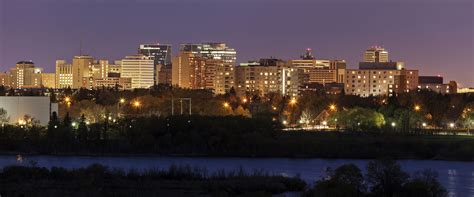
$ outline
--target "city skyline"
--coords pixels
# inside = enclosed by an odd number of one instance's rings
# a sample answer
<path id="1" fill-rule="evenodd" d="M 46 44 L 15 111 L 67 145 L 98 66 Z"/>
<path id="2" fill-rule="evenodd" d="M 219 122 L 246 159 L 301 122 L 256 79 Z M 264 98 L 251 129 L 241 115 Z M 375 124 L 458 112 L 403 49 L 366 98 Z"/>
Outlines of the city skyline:
<path id="1" fill-rule="evenodd" d="M 335 3 L 299 1 L 295 4 L 280 1 L 270 4 L 260 1 L 255 2 L 223 3 L 212 1 L 204 1 L 197 3 L 187 1 L 177 2 L 163 2 L 137 1 L 132 3 L 120 1 L 115 3 L 108 1 L 62 2 L 54 0 L 24 1 L 4 1 L 0 4 L 1 14 L 0 59 L 0 71 L 6 71 L 17 62 L 23 60 L 33 60 L 38 67 L 44 68 L 46 73 L 54 71 L 54 63 L 56 59 L 70 60 L 74 55 L 78 55 L 81 41 L 84 54 L 88 54 L 98 59 L 118 60 L 127 55 L 136 54 L 140 44 L 150 43 L 171 44 L 175 56 L 180 44 L 187 43 L 214 42 L 224 42 L 237 50 L 237 62 L 245 62 L 262 58 L 274 57 L 286 60 L 299 59 L 305 48 L 312 48 L 317 59 L 346 59 L 348 68 L 356 68 L 358 62 L 363 61 L 363 51 L 372 45 L 380 45 L 390 52 L 392 61 L 403 61 L 411 68 L 420 70 L 425 75 L 441 75 L 447 80 L 456 80 L 463 87 L 474 87 L 473 51 L 472 46 L 472 3 L 467 1 L 458 1 L 448 4 L 442 1 L 431 3 L 422 2 L 378 3 L 371 1 L 360 3 L 351 3 L 339 0 Z M 143 22 L 134 22 L 141 18 L 153 18 L 151 5 L 168 7 L 155 18 L 165 20 L 168 26 L 158 25 L 152 26 L 146 31 L 134 32 L 133 29 L 147 24 Z M 189 16 L 200 16 L 202 20 L 187 25 L 192 29 L 185 32 L 184 24 L 194 18 Z M 134 14 L 116 14 L 127 10 Z M 368 24 L 360 22 L 369 19 L 374 21 Z M 297 20 L 307 20 L 307 26 Z M 209 21 L 217 20 L 217 26 Z M 185 14 L 173 13 L 182 10 Z M 21 8 L 24 12 L 14 12 Z M 261 17 L 262 11 L 267 15 Z M 218 31 L 212 30 L 215 25 Z"/>

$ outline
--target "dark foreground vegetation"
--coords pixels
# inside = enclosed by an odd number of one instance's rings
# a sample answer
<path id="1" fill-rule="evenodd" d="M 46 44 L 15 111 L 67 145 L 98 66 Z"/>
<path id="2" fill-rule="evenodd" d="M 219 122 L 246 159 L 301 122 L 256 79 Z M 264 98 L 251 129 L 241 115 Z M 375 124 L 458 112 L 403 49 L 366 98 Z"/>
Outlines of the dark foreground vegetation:
<path id="1" fill-rule="evenodd" d="M 341 166 L 334 170 L 329 170 L 327 177 L 315 182 L 314 188 L 310 188 L 306 193 L 307 196 L 330 197 L 344 197 L 348 196 L 355 197 L 369 196 L 386 197 L 441 197 L 447 196 L 447 193 L 443 186 L 437 181 L 437 173 L 430 170 L 426 170 L 414 173 L 412 176 L 401 170 L 400 166 L 392 160 L 378 160 L 367 163 L 367 174 L 364 176 L 359 168 L 352 164 L 348 164 Z"/>
<path id="2" fill-rule="evenodd" d="M 228 172 L 221 171 L 208 176 L 205 169 L 194 168 L 187 166 L 172 166 L 167 170 L 152 170 L 144 172 L 115 170 L 111 170 L 101 165 L 95 164 L 85 168 L 71 170 L 54 167 L 50 169 L 37 167 L 12 166 L 4 168 L 0 175 L 0 195 L 5 196 L 127 196 L 269 196 L 279 193 L 304 190 L 306 183 L 300 179 L 267 174 L 261 171 L 256 171 L 249 173 L 239 170 Z"/>
<path id="3" fill-rule="evenodd" d="M 355 158 L 370 159 L 388 156 L 397 159 L 435 159 L 458 160 L 474 160 L 474 137 L 470 136 L 450 135 L 432 135 L 426 132 L 397 132 L 383 129 L 363 132 L 359 131 L 352 131 L 338 132 L 334 131 L 320 132 L 296 131 L 282 131 L 279 124 L 271 119 L 255 117 L 249 118 L 238 116 L 189 116 L 155 117 L 147 117 L 125 118 L 114 123 L 110 122 L 95 123 L 88 125 L 83 121 L 78 122 L 76 127 L 72 127 L 69 118 L 62 121 L 56 119 L 52 120 L 47 128 L 35 126 L 22 128 L 10 125 L 0 128 L 0 151 L 4 154 L 56 154 L 107 155 L 145 154 L 164 155 L 199 156 L 279 157 L 308 157 L 331 158 Z"/>
<path id="4" fill-rule="evenodd" d="M 446 191 L 437 180 L 437 174 L 428 170 L 410 175 L 402 171 L 397 163 L 391 160 L 379 160 L 370 162 L 367 166 L 367 172 L 364 176 L 357 166 L 350 164 L 341 166 L 334 170 L 328 170 L 327 176 L 315 182 L 312 186 L 308 186 L 304 181 L 297 177 L 292 178 L 275 175 L 270 175 L 262 171 L 255 171 L 251 173 L 245 172 L 241 169 L 230 172 L 219 171 L 209 175 L 205 169 L 194 168 L 187 166 L 172 166 L 167 170 L 152 170 L 143 172 L 131 171 L 127 172 L 115 169 L 111 170 L 106 167 L 96 164 L 83 168 L 71 170 L 54 167 L 50 169 L 32 166 L 28 167 L 20 166 L 5 167 L 0 173 L 0 195 L 5 196 L 137 196 L 268 196 L 288 192 L 305 196 L 339 197 L 346 196 L 372 196 L 441 197 L 446 196 Z"/>

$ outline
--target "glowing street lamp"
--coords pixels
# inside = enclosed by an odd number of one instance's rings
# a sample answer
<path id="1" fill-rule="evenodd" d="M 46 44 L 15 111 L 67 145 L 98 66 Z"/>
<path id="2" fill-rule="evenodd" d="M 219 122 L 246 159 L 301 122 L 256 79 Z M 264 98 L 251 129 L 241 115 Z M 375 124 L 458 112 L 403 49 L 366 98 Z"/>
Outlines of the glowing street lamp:
<path id="1" fill-rule="evenodd" d="M 422 125 L 424 127 L 428 126 L 427 125 L 427 123 L 423 122 Z"/>
<path id="2" fill-rule="evenodd" d="M 133 104 L 133 106 L 137 108 L 140 107 L 141 103 L 138 101 L 134 101 Z"/>
<path id="3" fill-rule="evenodd" d="M 247 103 L 248 102 L 247 98 L 243 98 L 242 101 L 242 103 Z"/>
<path id="4" fill-rule="evenodd" d="M 282 123 L 283 125 L 287 125 L 289 123 L 285 120 L 283 120 Z"/>
<path id="5" fill-rule="evenodd" d="M 292 98 L 290 101 L 291 106 L 292 105 L 295 105 L 297 102 L 296 98 Z"/>
<path id="6" fill-rule="evenodd" d="M 229 108 L 230 106 L 231 105 L 227 102 L 224 102 L 223 104 L 224 108 Z"/>
<path id="7" fill-rule="evenodd" d="M 331 104 L 329 107 L 329 108 L 331 111 L 335 111 L 337 108 L 335 104 Z"/>
<path id="8" fill-rule="evenodd" d="M 70 97 L 65 97 L 64 101 L 68 103 L 71 101 Z"/>
<path id="9" fill-rule="evenodd" d="M 449 126 L 450 128 L 454 128 L 455 124 L 454 123 L 450 123 Z"/>
<path id="10" fill-rule="evenodd" d="M 391 125 L 392 127 L 396 127 L 396 123 L 394 122 L 392 122 Z"/>
<path id="11" fill-rule="evenodd" d="M 415 105 L 414 108 L 415 111 L 420 111 L 421 107 L 419 105 Z"/>
<path id="12" fill-rule="evenodd" d="M 118 101 L 122 104 L 124 104 L 126 100 L 123 98 L 122 98 Z"/>

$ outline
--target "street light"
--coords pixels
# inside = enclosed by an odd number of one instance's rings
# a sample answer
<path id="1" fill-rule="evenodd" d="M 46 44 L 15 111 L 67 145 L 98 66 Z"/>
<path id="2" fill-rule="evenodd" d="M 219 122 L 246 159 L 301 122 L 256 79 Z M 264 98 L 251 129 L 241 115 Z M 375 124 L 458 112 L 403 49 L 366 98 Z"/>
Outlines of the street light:
<path id="1" fill-rule="evenodd" d="M 137 108 L 140 107 L 141 103 L 138 101 L 134 101 L 133 106 Z"/>
<path id="2" fill-rule="evenodd" d="M 428 126 L 427 125 L 427 123 L 423 122 L 422 125 L 424 127 Z"/>
<path id="3" fill-rule="evenodd" d="M 122 104 L 124 104 L 126 100 L 123 98 L 122 98 L 118 101 Z"/>
<path id="4" fill-rule="evenodd" d="M 455 124 L 453 123 L 451 123 L 449 124 L 450 128 L 454 128 Z"/>
<path id="5" fill-rule="evenodd" d="M 247 98 L 243 98 L 242 101 L 242 103 L 247 103 L 248 102 Z"/>
<path id="6" fill-rule="evenodd" d="M 282 123 L 283 125 L 287 125 L 288 124 L 286 120 L 283 120 Z"/>
<path id="7" fill-rule="evenodd" d="M 396 127 L 396 123 L 394 122 L 392 122 L 391 125 L 392 127 Z"/>
<path id="8" fill-rule="evenodd" d="M 421 108 L 419 105 L 415 105 L 414 108 L 415 111 L 419 111 Z"/>
<path id="9" fill-rule="evenodd" d="M 70 97 L 65 97 L 64 101 L 65 99 L 65 102 L 69 103 L 71 101 Z"/>
<path id="10" fill-rule="evenodd" d="M 230 106 L 228 102 L 224 102 L 223 104 L 224 108 L 228 108 Z"/>
<path id="11" fill-rule="evenodd" d="M 291 106 L 292 105 L 295 105 L 297 102 L 296 98 L 292 98 L 290 101 Z"/>
<path id="12" fill-rule="evenodd" d="M 329 108 L 331 111 L 335 111 L 336 109 L 336 105 L 335 104 L 331 104 L 329 107 Z"/>

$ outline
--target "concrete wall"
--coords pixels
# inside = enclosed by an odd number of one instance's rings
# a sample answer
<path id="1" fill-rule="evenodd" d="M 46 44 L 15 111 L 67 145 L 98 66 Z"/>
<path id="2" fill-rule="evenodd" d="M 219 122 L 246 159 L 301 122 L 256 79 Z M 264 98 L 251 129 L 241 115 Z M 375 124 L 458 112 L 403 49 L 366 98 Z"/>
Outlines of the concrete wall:
<path id="1" fill-rule="evenodd" d="M 57 103 L 51 103 L 49 97 L 41 96 L 0 96 L 0 108 L 7 110 L 7 116 L 10 118 L 9 121 L 10 124 L 18 124 L 19 120 L 23 120 L 24 116 L 28 115 L 38 121 L 40 125 L 47 125 L 50 119 L 50 117 L 53 111 L 58 112 L 58 107 Z"/>

